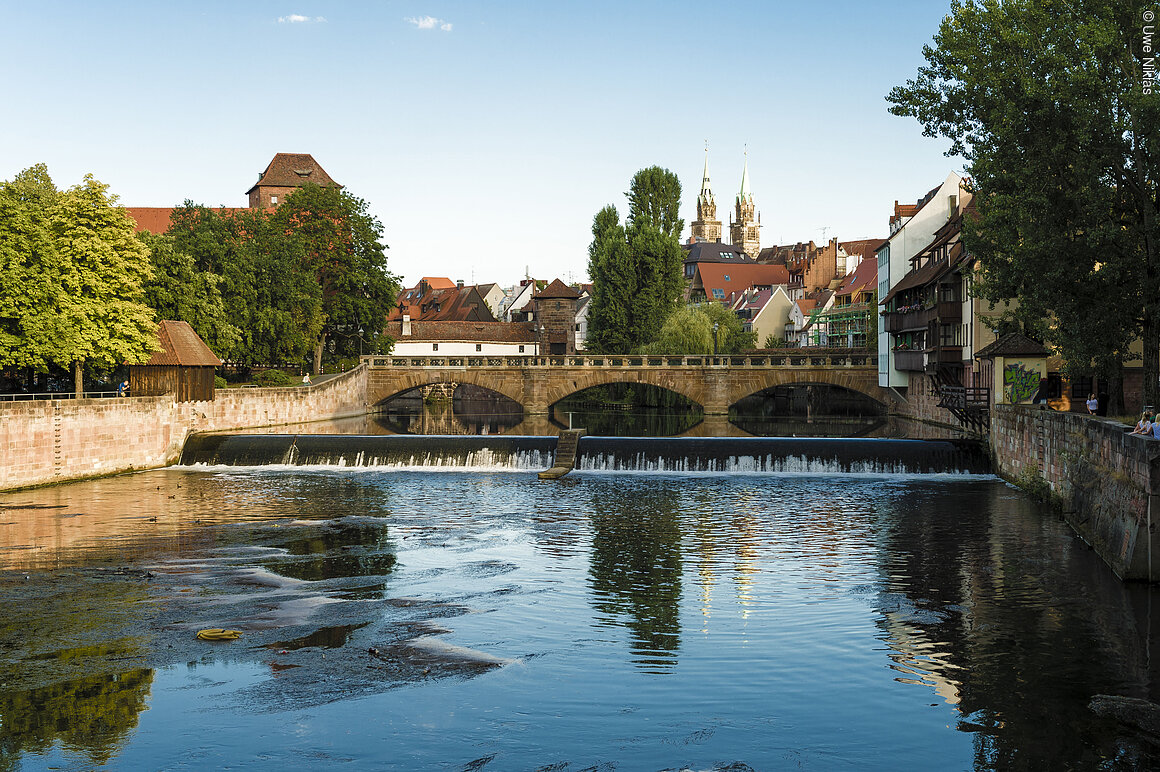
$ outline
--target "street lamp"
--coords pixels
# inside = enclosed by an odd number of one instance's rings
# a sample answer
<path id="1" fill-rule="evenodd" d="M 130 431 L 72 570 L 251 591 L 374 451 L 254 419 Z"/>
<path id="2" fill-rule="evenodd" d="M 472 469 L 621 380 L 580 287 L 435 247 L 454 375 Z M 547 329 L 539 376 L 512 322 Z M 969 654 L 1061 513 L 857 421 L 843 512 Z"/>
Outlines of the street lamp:
<path id="1" fill-rule="evenodd" d="M 715 321 L 713 325 L 714 345 L 714 352 L 713 350 L 714 357 L 718 357 L 718 335 L 719 323 Z"/>
<path id="2" fill-rule="evenodd" d="M 536 344 L 536 356 L 538 356 L 539 350 L 538 352 L 539 344 L 540 346 L 542 341 L 546 330 L 545 325 L 541 324 L 538 330 L 538 334 Z"/>

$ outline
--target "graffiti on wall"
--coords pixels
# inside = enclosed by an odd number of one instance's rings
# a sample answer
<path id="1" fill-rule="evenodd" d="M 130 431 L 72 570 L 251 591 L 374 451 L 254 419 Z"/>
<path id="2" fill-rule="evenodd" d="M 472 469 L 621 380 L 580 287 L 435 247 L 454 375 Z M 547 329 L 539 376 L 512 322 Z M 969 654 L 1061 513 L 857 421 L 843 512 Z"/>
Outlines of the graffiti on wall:
<path id="1" fill-rule="evenodd" d="M 1028 369 L 1024 362 L 1006 363 L 1003 374 L 1004 380 L 1004 391 L 1009 403 L 1016 404 L 1031 400 L 1038 390 L 1042 376 L 1038 368 Z"/>

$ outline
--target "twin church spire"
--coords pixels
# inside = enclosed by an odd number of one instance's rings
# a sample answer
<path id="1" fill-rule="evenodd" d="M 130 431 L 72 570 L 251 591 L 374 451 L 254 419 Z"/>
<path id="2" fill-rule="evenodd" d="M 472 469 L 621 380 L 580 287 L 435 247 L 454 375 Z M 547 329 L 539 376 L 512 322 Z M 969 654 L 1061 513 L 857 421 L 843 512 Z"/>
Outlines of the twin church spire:
<path id="1" fill-rule="evenodd" d="M 748 176 L 748 161 L 746 153 L 740 190 L 735 201 L 735 210 L 730 221 L 730 242 L 751 257 L 756 258 L 760 250 L 760 219 L 756 212 Z M 706 147 L 704 169 L 701 190 L 697 198 L 697 218 L 690 224 L 693 241 L 721 243 L 722 239 L 722 222 L 717 219 L 715 198 L 711 188 L 708 164 L 708 148 Z"/>

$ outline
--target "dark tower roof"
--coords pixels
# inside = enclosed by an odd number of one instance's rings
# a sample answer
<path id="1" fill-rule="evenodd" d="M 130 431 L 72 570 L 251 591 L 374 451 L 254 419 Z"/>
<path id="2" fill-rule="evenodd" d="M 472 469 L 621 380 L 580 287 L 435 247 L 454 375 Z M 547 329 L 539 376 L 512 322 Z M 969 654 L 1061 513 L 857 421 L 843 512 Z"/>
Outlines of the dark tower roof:
<path id="1" fill-rule="evenodd" d="M 578 299 L 580 294 L 557 278 L 542 290 L 534 295 L 534 299 L 558 298 L 563 299 Z"/>
<path id="2" fill-rule="evenodd" d="M 277 153 L 247 194 L 260 187 L 299 187 L 309 182 L 322 186 L 339 186 L 309 154 Z"/>

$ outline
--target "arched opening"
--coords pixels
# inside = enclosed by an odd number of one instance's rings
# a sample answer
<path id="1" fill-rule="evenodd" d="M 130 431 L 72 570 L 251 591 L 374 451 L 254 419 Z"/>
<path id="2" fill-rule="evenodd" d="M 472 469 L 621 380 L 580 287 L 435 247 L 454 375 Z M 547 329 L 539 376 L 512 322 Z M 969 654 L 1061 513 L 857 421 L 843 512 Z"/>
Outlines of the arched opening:
<path id="1" fill-rule="evenodd" d="M 552 405 L 552 422 L 563 428 L 584 428 L 587 434 L 602 436 L 672 436 L 684 433 L 702 421 L 703 411 L 700 405 L 679 393 L 654 385 L 636 382 L 628 383 L 618 382 L 594 386 L 574 393 Z"/>
<path id="2" fill-rule="evenodd" d="M 422 385 L 392 396 L 379 403 L 375 422 L 390 432 L 406 434 L 459 434 L 464 435 L 501 434 L 520 424 L 524 418 L 522 405 L 495 391 L 471 384 L 441 382 Z"/>
<path id="3" fill-rule="evenodd" d="M 890 434 L 885 407 L 873 398 L 860 392 L 829 384 L 797 383 L 771 387 L 745 397 L 730 407 L 729 421 L 745 431 L 756 436 L 839 437 L 881 436 L 883 432 Z"/>

